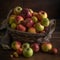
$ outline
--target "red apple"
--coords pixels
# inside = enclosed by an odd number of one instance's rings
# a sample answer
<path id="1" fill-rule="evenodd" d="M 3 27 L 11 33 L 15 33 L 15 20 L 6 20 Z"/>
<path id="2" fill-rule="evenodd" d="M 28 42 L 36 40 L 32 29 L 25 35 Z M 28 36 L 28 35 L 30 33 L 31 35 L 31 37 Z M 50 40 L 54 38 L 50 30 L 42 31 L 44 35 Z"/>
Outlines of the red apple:
<path id="1" fill-rule="evenodd" d="M 52 48 L 51 52 L 53 53 L 51 54 L 57 54 L 58 53 L 58 49 L 56 48 Z"/>
<path id="2" fill-rule="evenodd" d="M 16 20 L 15 20 L 17 24 L 21 23 L 21 21 L 24 21 L 24 18 L 21 16 L 16 16 Z"/>
<path id="3" fill-rule="evenodd" d="M 13 43 L 12 41 L 11 47 L 15 50 L 16 50 L 20 49 L 21 45 L 22 44 L 18 41 L 14 41 Z"/>
<path id="4" fill-rule="evenodd" d="M 23 50 L 24 49 L 20 48 L 16 51 L 20 56 L 22 54 Z"/>
<path id="5" fill-rule="evenodd" d="M 31 33 L 36 33 L 36 29 L 34 27 L 30 27 L 29 29 L 28 27 L 28 32 Z"/>
<path id="6" fill-rule="evenodd" d="M 40 48 L 38 43 L 34 43 L 31 45 L 31 49 L 32 48 L 34 52 L 38 52 Z"/>
<path id="7" fill-rule="evenodd" d="M 18 25 L 17 26 L 17 30 L 25 32 L 26 31 L 26 27 L 21 24 L 20 24 Z"/>
<path id="8" fill-rule="evenodd" d="M 43 42 L 41 48 L 43 52 L 47 52 L 51 50 L 52 48 L 52 44 L 50 43 L 45 42 L 44 44 Z"/>
<path id="9" fill-rule="evenodd" d="M 31 18 L 26 18 L 25 22 L 26 20 L 26 27 L 30 28 L 31 27 L 32 27 L 34 23 Z"/>
<path id="10" fill-rule="evenodd" d="M 21 12 L 21 14 L 19 14 L 25 18 L 29 18 L 33 15 L 32 14 L 29 10 L 28 8 L 24 8 Z"/>

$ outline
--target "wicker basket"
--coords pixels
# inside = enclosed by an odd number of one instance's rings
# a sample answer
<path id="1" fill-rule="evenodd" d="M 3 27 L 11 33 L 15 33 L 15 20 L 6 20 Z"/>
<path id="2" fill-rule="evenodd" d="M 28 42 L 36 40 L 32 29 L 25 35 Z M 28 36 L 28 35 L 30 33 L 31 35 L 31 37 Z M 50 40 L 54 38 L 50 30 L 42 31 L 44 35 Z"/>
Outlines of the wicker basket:
<path id="1" fill-rule="evenodd" d="M 50 26 L 49 26 L 47 31 L 44 33 L 40 33 L 34 34 L 27 32 L 23 32 L 11 29 L 7 24 L 7 26 L 8 32 L 10 36 L 11 36 L 13 40 L 18 40 L 22 42 L 31 42 L 29 43 L 35 42 L 42 43 L 46 41 L 47 42 L 49 42 L 52 34 L 53 33 L 55 29 L 56 21 L 55 19 L 51 19 L 50 22 Z M 7 21 L 9 17 L 12 11 L 13 10 L 11 10 L 8 15 L 7 17 Z"/>

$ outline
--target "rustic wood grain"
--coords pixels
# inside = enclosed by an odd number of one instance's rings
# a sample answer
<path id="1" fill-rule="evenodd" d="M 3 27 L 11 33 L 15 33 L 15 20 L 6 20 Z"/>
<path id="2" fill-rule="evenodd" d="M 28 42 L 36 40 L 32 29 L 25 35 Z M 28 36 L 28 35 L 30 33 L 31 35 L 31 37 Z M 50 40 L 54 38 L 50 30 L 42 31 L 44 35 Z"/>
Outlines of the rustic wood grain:
<path id="1" fill-rule="evenodd" d="M 60 60 L 60 32 L 55 32 L 53 35 L 52 40 L 51 38 L 51 42 L 55 48 L 56 47 L 58 50 L 58 54 L 56 55 L 47 53 L 43 53 L 39 52 L 40 53 L 36 53 L 30 58 L 25 58 L 22 56 L 21 56 L 18 58 L 11 58 L 10 55 L 12 52 L 11 50 L 3 50 L 0 46 L 0 59 L 3 60 Z M 55 38 L 54 39 L 54 37 L 55 37 Z"/>

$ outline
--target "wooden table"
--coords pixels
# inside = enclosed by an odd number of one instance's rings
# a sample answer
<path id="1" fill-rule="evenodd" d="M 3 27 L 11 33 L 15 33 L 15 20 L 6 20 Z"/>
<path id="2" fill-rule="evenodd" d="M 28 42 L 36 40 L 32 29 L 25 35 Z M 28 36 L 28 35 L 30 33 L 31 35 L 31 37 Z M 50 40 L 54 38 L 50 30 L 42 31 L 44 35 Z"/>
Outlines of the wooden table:
<path id="1" fill-rule="evenodd" d="M 58 54 L 56 55 L 54 55 L 46 53 L 42 53 L 40 52 L 35 54 L 31 57 L 29 58 L 25 58 L 22 56 L 21 56 L 18 58 L 12 58 L 10 57 L 11 51 L 9 50 L 2 50 L 4 49 L 0 48 L 0 60 L 60 60 L 60 32 L 54 32 L 52 36 L 51 43 L 52 41 L 53 46 L 57 48 L 58 50 Z"/>

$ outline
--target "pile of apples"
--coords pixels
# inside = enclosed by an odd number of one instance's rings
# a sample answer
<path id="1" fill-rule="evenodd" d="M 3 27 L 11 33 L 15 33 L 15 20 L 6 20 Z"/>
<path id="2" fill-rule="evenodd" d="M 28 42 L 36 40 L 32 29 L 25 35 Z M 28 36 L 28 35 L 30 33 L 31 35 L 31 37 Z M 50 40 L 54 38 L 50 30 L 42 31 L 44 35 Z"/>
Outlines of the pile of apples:
<path id="1" fill-rule="evenodd" d="M 11 57 L 18 57 L 22 55 L 24 55 L 22 56 L 29 58 L 27 57 L 32 57 L 35 53 L 40 52 L 49 53 L 53 54 L 57 54 L 58 52 L 57 48 L 53 47 L 52 43 L 48 42 L 46 42 L 39 44 L 35 42 L 33 43 L 27 43 L 29 42 L 22 43 L 19 41 L 14 41 L 11 43 L 11 47 L 13 50 L 13 54 L 12 52 Z"/>
<path id="2" fill-rule="evenodd" d="M 8 19 L 8 23 L 9 25 L 12 29 L 16 29 L 16 30 L 24 32 L 35 33 L 46 32 L 47 29 L 45 28 L 48 28 L 50 24 L 50 23 L 47 13 L 44 11 L 42 11 L 36 12 L 29 8 L 23 8 L 19 6 L 15 7 L 12 11 L 12 12 L 9 17 Z"/>

